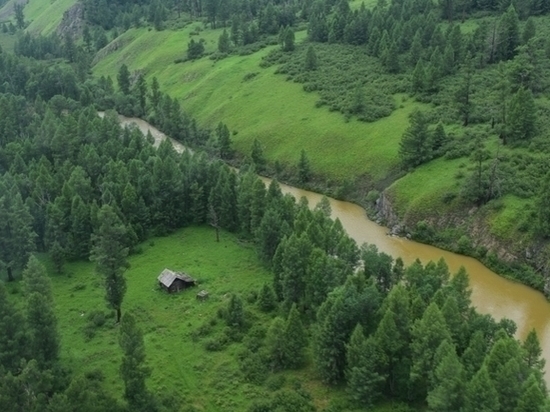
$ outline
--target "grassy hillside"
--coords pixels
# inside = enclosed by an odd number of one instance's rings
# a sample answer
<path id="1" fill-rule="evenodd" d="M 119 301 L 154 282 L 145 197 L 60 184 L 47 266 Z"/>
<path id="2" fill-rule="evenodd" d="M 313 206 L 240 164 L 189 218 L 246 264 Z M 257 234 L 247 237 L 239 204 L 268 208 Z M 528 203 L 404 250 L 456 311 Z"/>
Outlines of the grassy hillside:
<path id="1" fill-rule="evenodd" d="M 33 33 L 45 35 L 53 33 L 57 28 L 62 19 L 64 12 L 75 4 L 78 0 L 27 0 L 24 9 L 24 13 L 26 22 L 30 23 L 27 30 Z M 13 4 L 20 0 L 9 0 L 0 10 L 0 16 L 13 18 L 12 14 Z"/>
<path id="2" fill-rule="evenodd" d="M 270 48 L 248 56 L 234 56 L 215 62 L 207 58 L 175 64 L 175 60 L 184 56 L 190 33 L 197 25 L 191 25 L 181 31 L 150 31 L 146 29 L 132 29 L 116 40 L 122 47 L 102 58 L 93 69 L 96 75 L 109 75 L 115 78 L 122 61 L 133 70 L 143 70 L 148 78 L 157 77 L 163 89 L 181 100 L 185 109 L 197 117 L 202 125 L 213 127 L 221 120 L 234 132 L 233 138 L 236 149 L 243 153 L 249 153 L 253 140 L 257 138 L 262 142 L 266 156 L 271 161 L 278 160 L 292 166 L 297 164 L 301 148 L 307 151 L 314 171 L 334 179 L 348 179 L 367 174 L 375 180 L 383 179 L 398 163 L 397 149 L 399 140 L 408 123 L 408 116 L 414 107 L 420 105 L 402 96 L 395 96 L 398 109 L 391 116 L 374 123 L 365 123 L 354 120 L 347 122 L 341 114 L 314 107 L 319 95 L 315 93 L 304 93 L 301 85 L 285 81 L 285 76 L 273 74 L 275 68 L 261 69 L 259 63 Z M 220 31 L 206 30 L 196 37 L 206 39 L 207 51 L 214 51 Z"/>

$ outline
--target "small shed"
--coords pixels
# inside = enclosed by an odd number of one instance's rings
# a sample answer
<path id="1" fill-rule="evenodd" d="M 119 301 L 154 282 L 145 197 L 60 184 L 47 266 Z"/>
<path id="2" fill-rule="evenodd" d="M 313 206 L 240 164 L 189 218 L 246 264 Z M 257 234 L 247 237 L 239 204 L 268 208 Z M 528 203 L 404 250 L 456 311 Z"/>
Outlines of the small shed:
<path id="1" fill-rule="evenodd" d="M 158 277 L 159 286 L 165 290 L 169 292 L 176 292 L 190 287 L 195 286 L 196 282 L 193 278 L 186 274 L 181 272 L 176 272 L 169 269 L 164 269 Z"/>
<path id="2" fill-rule="evenodd" d="M 197 300 L 203 301 L 208 299 L 209 295 L 209 294 L 206 290 L 202 290 L 196 294 L 198 295 L 196 296 Z"/>

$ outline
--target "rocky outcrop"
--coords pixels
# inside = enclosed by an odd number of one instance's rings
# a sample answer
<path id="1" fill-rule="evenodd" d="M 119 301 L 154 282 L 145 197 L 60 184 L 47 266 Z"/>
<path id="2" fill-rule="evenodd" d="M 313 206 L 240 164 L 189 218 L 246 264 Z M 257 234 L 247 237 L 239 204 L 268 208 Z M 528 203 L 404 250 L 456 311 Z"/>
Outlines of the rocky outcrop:
<path id="1" fill-rule="evenodd" d="M 79 2 L 78 2 L 70 8 L 63 14 L 63 18 L 58 27 L 56 32 L 60 37 L 64 37 L 70 35 L 73 39 L 80 35 L 82 32 L 84 25 L 83 13 L 84 11 L 83 5 Z"/>
<path id="2" fill-rule="evenodd" d="M 491 232 L 486 209 L 475 207 L 460 213 L 446 214 L 435 214 L 424 221 L 436 231 L 451 228 L 458 229 L 469 237 L 472 242 L 472 246 L 479 249 L 484 248 L 489 252 L 493 253 L 502 261 L 509 263 L 525 263 L 543 275 L 548 281 L 546 293 L 550 295 L 550 246 L 549 242 L 536 240 L 528 236 L 511 240 L 504 240 L 496 236 Z M 376 203 L 377 220 L 390 228 L 390 234 L 409 237 L 416 229 L 418 222 L 400 218 L 393 205 L 391 198 L 386 192 L 382 192 Z M 440 247 L 445 245 L 435 245 Z"/>

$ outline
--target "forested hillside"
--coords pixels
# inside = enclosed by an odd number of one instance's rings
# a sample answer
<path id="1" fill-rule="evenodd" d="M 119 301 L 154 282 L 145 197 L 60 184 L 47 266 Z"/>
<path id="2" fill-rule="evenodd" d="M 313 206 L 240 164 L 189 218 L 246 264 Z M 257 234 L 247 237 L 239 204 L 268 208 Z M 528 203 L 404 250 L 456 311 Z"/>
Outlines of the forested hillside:
<path id="1" fill-rule="evenodd" d="M 444 261 L 406 265 L 368 245 L 357 246 L 331 214 L 327 198 L 315 206 L 283 194 L 276 179 L 266 188 L 257 172 L 373 207 L 377 200 L 382 217 L 401 223 L 404 234 L 476 257 L 536 289 L 546 291 L 550 232 L 548 99 L 550 1 L 421 0 L 368 3 L 324 0 L 148 0 L 23 2 L 0 2 L 0 362 L 0 409 L 18 411 L 311 411 L 398 410 L 528 412 L 549 409 L 541 347 L 534 331 L 522 342 L 515 338 L 516 324 L 479 313 L 471 306 L 468 276 L 463 269 L 452 276 Z M 158 273 L 170 264 L 193 270 L 212 296 L 207 302 L 197 302 L 192 291 L 170 296 L 152 286 Z M 144 118 L 174 139 L 194 149 L 179 154 L 166 139 L 155 149 L 152 136 L 143 136 L 137 128 L 120 128 L 117 113 Z"/>
<path id="2" fill-rule="evenodd" d="M 226 8 L 184 6 L 181 17 L 168 13 L 164 22 L 153 32 L 127 25 L 114 31 L 128 30 L 96 55 L 95 73 L 116 77 L 122 58 L 131 70 L 159 79 L 204 126 L 215 128 L 220 120 L 227 124 L 239 159 L 251 154 L 254 147 L 261 148 L 267 161 L 265 172 L 286 180 L 371 205 L 381 194 L 382 217 L 416 239 L 473 255 L 503 273 L 501 259 L 518 266 L 508 274 L 542 290 L 545 284 L 519 268 L 525 262 L 545 277 L 548 270 L 547 209 L 543 194 L 548 171 L 547 130 L 548 53 L 546 3 L 446 2 L 439 4 L 420 1 L 368 4 L 341 2 L 284 2 L 271 5 L 260 2 L 248 11 L 246 3 L 236 3 L 226 18 Z M 312 168 L 311 180 L 305 181 L 297 173 L 302 149 Z M 285 21 L 286 9 L 293 9 L 293 21 Z"/>

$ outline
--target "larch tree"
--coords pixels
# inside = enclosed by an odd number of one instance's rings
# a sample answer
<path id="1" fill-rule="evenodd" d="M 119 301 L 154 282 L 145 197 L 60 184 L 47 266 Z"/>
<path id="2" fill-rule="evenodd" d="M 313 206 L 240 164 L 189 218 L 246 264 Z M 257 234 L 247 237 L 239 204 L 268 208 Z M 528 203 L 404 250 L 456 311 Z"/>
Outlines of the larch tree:
<path id="1" fill-rule="evenodd" d="M 116 311 L 116 323 L 120 322 L 122 313 L 121 309 L 124 296 L 126 292 L 126 282 L 124 273 L 128 266 L 127 256 L 129 251 L 126 246 L 127 230 L 111 205 L 103 205 L 98 214 L 99 229 L 92 236 L 92 242 L 93 244 L 90 259 L 96 263 L 96 272 L 104 277 L 105 293 L 105 297 L 109 307 Z"/>
<path id="2" fill-rule="evenodd" d="M 413 168 L 431 159 L 432 155 L 432 151 L 430 145 L 430 135 L 428 131 L 428 122 L 425 115 L 421 111 L 415 110 L 410 117 L 410 124 L 403 135 L 399 145 L 399 154 L 404 168 L 406 169 Z"/>
<path id="3" fill-rule="evenodd" d="M 484 365 L 474 376 L 467 386 L 465 394 L 464 412 L 498 412 L 500 409 L 498 394 L 490 378 L 486 367 Z"/>
<path id="4" fill-rule="evenodd" d="M 142 331 L 139 328 L 133 315 L 129 313 L 125 313 L 121 320 L 119 338 L 119 344 L 123 352 L 123 357 L 120 369 L 120 373 L 125 385 L 124 396 L 131 411 L 147 412 L 155 410 L 152 398 L 147 389 L 146 384 L 146 380 L 151 371 L 145 364 L 145 348 Z"/>
<path id="5" fill-rule="evenodd" d="M 120 90 L 123 94 L 128 95 L 130 94 L 130 73 L 128 68 L 126 64 L 122 64 L 118 72 L 117 76 L 117 80 Z"/>
<path id="6" fill-rule="evenodd" d="M 32 255 L 27 266 L 23 273 L 23 281 L 25 293 L 27 297 L 26 319 L 30 336 L 30 342 L 32 350 L 32 355 L 41 368 L 51 367 L 58 359 L 59 353 L 59 336 L 57 330 L 57 320 L 54 311 L 54 306 L 53 297 L 50 280 L 47 276 L 44 266 Z"/>

